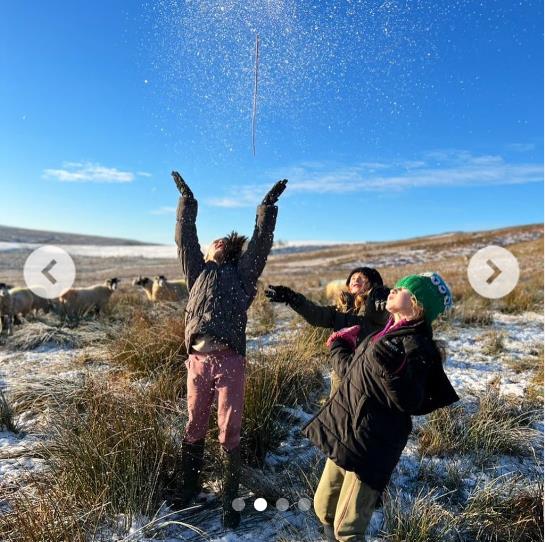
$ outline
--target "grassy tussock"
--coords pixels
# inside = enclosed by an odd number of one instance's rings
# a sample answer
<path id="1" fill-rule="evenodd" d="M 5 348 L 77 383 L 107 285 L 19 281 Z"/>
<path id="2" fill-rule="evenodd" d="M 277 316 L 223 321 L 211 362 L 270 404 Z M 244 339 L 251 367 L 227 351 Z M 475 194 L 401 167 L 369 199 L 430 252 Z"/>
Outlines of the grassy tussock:
<path id="1" fill-rule="evenodd" d="M 102 517 L 100 503 L 88 509 L 74 496 L 65 492 L 63 488 L 59 487 L 51 476 L 47 476 L 33 480 L 23 488 L 16 492 L 0 494 L 0 498 L 7 504 L 8 510 L 0 515 L 0 535 L 3 542 L 86 542 L 94 539 L 94 534 L 97 530 L 98 523 Z"/>
<path id="2" fill-rule="evenodd" d="M 493 318 L 490 304 L 487 300 L 468 292 L 468 293 L 455 301 L 452 317 L 455 320 L 465 325 L 474 326 L 472 325 L 487 326 L 493 324 Z"/>
<path id="3" fill-rule="evenodd" d="M 436 461 L 429 459 L 424 459 L 420 465 L 418 475 L 418 479 L 432 490 L 441 492 L 450 503 L 460 503 L 464 498 L 464 479 L 468 473 L 468 469 L 462 465 L 459 461 L 453 460 L 447 460 L 446 463 L 442 461 Z"/>
<path id="4" fill-rule="evenodd" d="M 496 330 L 492 330 L 485 333 L 479 337 L 479 341 L 482 345 L 482 352 L 486 355 L 493 356 L 497 356 L 504 352 L 505 348 L 505 333 Z"/>
<path id="5" fill-rule="evenodd" d="M 7 397 L 5 393 L 0 390 L 0 431 L 10 431 L 14 433 L 18 433 L 19 429 L 18 425 L 16 421 L 16 413 L 12 403 Z"/>
<path id="6" fill-rule="evenodd" d="M 184 340 L 185 327 L 183 318 L 179 313 L 163 312 L 151 314 L 140 312 L 136 312 L 131 319 L 118 333 L 116 338 L 108 346 L 111 361 L 125 367 L 134 372 L 145 374 L 149 374 L 166 366 L 179 365 L 182 358 L 186 355 Z"/>
<path id="7" fill-rule="evenodd" d="M 394 542 L 443 542 L 451 539 L 453 516 L 438 503 L 437 495 L 433 493 L 425 493 L 421 492 L 409 501 L 399 493 L 393 494 L 388 494 L 384 504 L 384 526 L 381 535 L 382 539 Z"/>
<path id="8" fill-rule="evenodd" d="M 430 415 L 418 434 L 420 454 L 425 455 L 445 455 L 457 453 L 472 453 L 482 461 L 488 460 L 491 456 L 499 454 L 531 454 L 537 433 L 528 426 L 538 415 L 538 411 L 533 410 L 518 398 L 501 396 L 497 385 L 491 385 L 486 393 L 480 397 L 474 411 L 459 405 L 437 410 Z"/>
<path id="9" fill-rule="evenodd" d="M 57 481 L 58 486 L 90 506 L 103 503 L 106 511 L 112 514 L 121 513 L 150 513 L 156 509 L 179 455 L 175 437 L 170 428 L 168 414 L 159 409 L 145 392 L 124 385 L 120 386 L 102 382 L 97 379 L 87 379 L 82 390 L 80 403 L 73 406 L 53 420 L 50 441 L 45 447 L 44 454 Z"/>
<path id="10" fill-rule="evenodd" d="M 307 350 L 302 341 L 298 341 L 293 348 L 286 347 L 269 354 L 260 352 L 254 357 L 249 358 L 247 368 L 243 429 L 242 440 L 250 464 L 261 464 L 267 452 L 275 448 L 285 433 L 285 415 L 282 410 L 284 406 L 292 407 L 298 404 L 308 404 L 313 394 L 323 386 L 322 374 L 318 362 L 311 357 L 312 349 Z"/>
<path id="11" fill-rule="evenodd" d="M 259 281 L 258 286 L 257 294 L 252 304 L 248 313 L 248 320 L 251 325 L 251 330 L 254 335 L 264 335 L 273 331 L 275 327 L 275 315 L 272 303 L 267 298 L 265 295 L 265 286 Z"/>
<path id="12" fill-rule="evenodd" d="M 64 400 L 57 400 L 65 407 L 54 412 L 49 430 L 50 437 L 41 452 L 49 467 L 45 479 L 35 481 L 19 491 L 3 497 L 10 513 L 0 515 L 0 531 L 4 540 L 28 542 L 41 541 L 91 540 L 97 525 L 102 525 L 119 514 L 126 514 L 128 523 L 134 517 L 141 514 L 151 516 L 158 508 L 178 469 L 180 453 L 178 445 L 180 437 L 172 428 L 183 427 L 181 412 L 161 407 L 148 389 L 139 389 L 125 379 L 109 380 L 103 376 L 88 377 L 77 392 L 69 392 Z M 41 401 L 48 401 L 53 398 L 41 397 Z"/>
<path id="13" fill-rule="evenodd" d="M 509 480 L 500 478 L 487 483 L 477 489 L 470 495 L 460 521 L 460 530 L 469 538 L 478 542 L 535 542 L 543 540 L 543 510 L 544 504 L 542 483 L 528 486 L 525 481 L 513 479 Z"/>

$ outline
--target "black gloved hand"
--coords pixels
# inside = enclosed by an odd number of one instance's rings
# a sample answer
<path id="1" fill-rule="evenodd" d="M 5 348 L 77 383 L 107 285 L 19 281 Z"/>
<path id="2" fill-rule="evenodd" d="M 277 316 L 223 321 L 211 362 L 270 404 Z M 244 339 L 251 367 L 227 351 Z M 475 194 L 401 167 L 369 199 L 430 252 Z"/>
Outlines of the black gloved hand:
<path id="1" fill-rule="evenodd" d="M 370 303 L 370 308 L 376 312 L 382 312 L 386 310 L 386 304 L 389 293 L 389 289 L 385 287 L 375 287 L 369 296 L 367 303 Z"/>
<path id="2" fill-rule="evenodd" d="M 187 184 L 181 176 L 177 171 L 172 171 L 171 174 L 178 189 L 182 197 L 189 199 L 194 199 L 194 196 L 191 190 Z"/>
<path id="3" fill-rule="evenodd" d="M 287 183 L 287 179 L 284 179 L 277 182 L 265 196 L 262 202 L 262 205 L 275 205 L 278 199 L 285 189 Z"/>
<path id="4" fill-rule="evenodd" d="M 282 302 L 290 304 L 294 302 L 297 294 L 293 290 L 288 287 L 280 285 L 277 286 L 269 285 L 265 291 L 265 296 L 272 302 Z"/>

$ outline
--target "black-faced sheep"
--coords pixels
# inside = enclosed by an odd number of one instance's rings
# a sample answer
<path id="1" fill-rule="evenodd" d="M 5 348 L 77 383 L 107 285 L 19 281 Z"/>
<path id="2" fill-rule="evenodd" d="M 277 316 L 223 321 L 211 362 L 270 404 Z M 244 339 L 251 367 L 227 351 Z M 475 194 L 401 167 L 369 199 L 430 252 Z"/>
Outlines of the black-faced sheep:
<path id="1" fill-rule="evenodd" d="M 59 301 L 63 308 L 63 316 L 78 323 L 80 317 L 91 311 L 98 316 L 100 312 L 107 304 L 112 294 L 116 289 L 119 282 L 118 278 L 106 279 L 103 284 L 80 288 L 71 288 L 63 292 L 59 297 Z"/>
<path id="2" fill-rule="evenodd" d="M 148 300 L 153 301 L 152 288 L 153 290 L 153 281 L 149 278 L 140 276 L 132 281 L 133 286 L 142 288 L 145 292 L 146 296 Z"/>

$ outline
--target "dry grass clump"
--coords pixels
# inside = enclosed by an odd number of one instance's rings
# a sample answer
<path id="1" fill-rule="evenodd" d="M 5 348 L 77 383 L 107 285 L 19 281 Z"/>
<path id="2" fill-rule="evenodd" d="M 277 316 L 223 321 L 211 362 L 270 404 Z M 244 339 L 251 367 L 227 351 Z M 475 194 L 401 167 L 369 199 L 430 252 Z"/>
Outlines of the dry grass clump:
<path id="1" fill-rule="evenodd" d="M 139 389 L 123 380 L 109 380 L 103 376 L 86 377 L 77 394 L 77 400 L 65 399 L 64 408 L 55 411 L 49 430 L 49 438 L 41 452 L 48 465 L 48 471 L 44 478 L 4 498 L 8 513 L 0 516 L 0 529 L 2 540 L 45 541 L 89 540 L 93 538 L 94 528 L 124 513 L 129 524 L 136 515 L 152 515 L 157 510 L 177 471 L 180 455 L 178 444 L 181 436 L 174 432 L 175 427 L 183 428 L 183 419 L 180 424 L 172 423 L 173 409 L 161 408 L 146 389 Z M 182 416 L 179 411 L 174 414 L 178 420 Z"/>
<path id="2" fill-rule="evenodd" d="M 157 313 L 149 313 L 139 312 L 135 313 L 129 322 L 119 330 L 115 339 L 108 345 L 111 361 L 138 373 L 149 374 L 166 366 L 180 365 L 182 359 L 186 354 L 184 340 L 185 325 L 183 315 L 176 313 L 162 311 Z"/>
<path id="3" fill-rule="evenodd" d="M 125 287 L 114 291 L 108 303 L 102 313 L 101 318 L 110 320 L 125 321 L 129 320 L 135 313 L 148 310 L 152 304 L 147 298 L 143 291 L 139 291 L 134 288 L 129 288 Z"/>
<path id="4" fill-rule="evenodd" d="M 261 464 L 267 452 L 275 448 L 285 433 L 285 415 L 282 407 L 292 407 L 298 405 L 306 405 L 310 402 L 312 395 L 322 388 L 323 380 L 319 360 L 312 358 L 313 351 L 304 340 L 300 339 L 294 343 L 270 353 L 259 352 L 249 358 L 247 366 L 243 430 L 242 440 L 250 464 Z"/>
<path id="5" fill-rule="evenodd" d="M 543 541 L 543 511 L 544 503 L 542 482 L 528 485 L 528 480 L 499 478 L 486 483 L 476 489 L 469 497 L 464 511 L 459 519 L 460 529 L 467 538 L 480 542 L 532 542 Z"/>
<path id="6" fill-rule="evenodd" d="M 509 313 L 521 313 L 531 311 L 543 312 L 543 268 L 527 277 L 523 277 L 512 292 L 500 300 L 499 308 L 502 312 Z M 541 258 L 543 262 L 543 256 Z"/>
<path id="7" fill-rule="evenodd" d="M 452 316 L 453 320 L 457 321 L 464 325 L 472 325 L 487 326 L 493 324 L 493 317 L 489 300 L 477 296 L 473 293 L 465 296 L 455 302 Z"/>
<path id="8" fill-rule="evenodd" d="M 440 409 L 430 414 L 427 420 L 418 432 L 419 448 L 421 455 L 441 455 L 459 453 L 473 453 L 482 462 L 497 454 L 516 454 L 525 455 L 533 452 L 537 432 L 528 425 L 539 416 L 539 411 L 532 410 L 518 398 L 499 395 L 499 386 L 491 384 L 487 391 L 480 397 L 474 410 L 458 405 L 452 407 Z"/>
<path id="9" fill-rule="evenodd" d="M 478 337 L 482 344 L 482 352 L 486 355 L 492 356 L 496 356 L 504 352 L 505 348 L 505 333 L 497 330 L 491 330 Z"/>
<path id="10" fill-rule="evenodd" d="M 10 493 L 4 492 L 0 497 L 6 505 L 6 509 L 0 515 L 0 537 L 3 542 L 86 542 L 94 539 L 98 523 L 102 517 L 101 504 L 88 508 L 80 502 L 76 496 L 66 493 L 63 488 L 56 485 L 54 480 L 50 475 L 39 478 L 35 478 L 26 485 Z"/>
<path id="11" fill-rule="evenodd" d="M 19 433 L 19 428 L 15 418 L 16 418 L 15 410 L 13 406 L 12 401 L 9 401 L 4 392 L 0 390 L 0 431 L 9 431 L 15 433 Z"/>
<path id="12" fill-rule="evenodd" d="M 44 322 L 38 321 L 34 321 L 22 325 L 16 328 L 12 337 L 9 338 L 7 342 L 8 347 L 13 350 L 32 350 L 44 344 L 51 344 L 62 347 L 75 347 L 79 345 L 77 339 L 73 334 L 66 330 L 55 325 L 50 325 Z"/>
<path id="13" fill-rule="evenodd" d="M 54 376 L 32 381 L 22 381 L 14 385 L 10 391 L 11 401 L 15 412 L 19 414 L 26 412 L 34 415 L 46 412 L 61 412 L 72 405 L 80 403 L 83 386 L 83 374 L 80 378 L 67 379 Z"/>
<path id="14" fill-rule="evenodd" d="M 418 473 L 418 479 L 428 486 L 432 490 L 437 491 L 451 503 L 459 503 L 463 501 L 464 497 L 464 478 L 468 473 L 468 468 L 464 466 L 458 461 L 450 459 L 445 462 L 441 460 L 437 461 L 430 459 L 426 459 L 421 462 Z"/>
<path id="15" fill-rule="evenodd" d="M 106 511 L 112 514 L 121 513 L 133 514 L 138 513 L 149 514 L 157 509 L 163 491 L 176 464 L 179 454 L 174 435 L 171 430 L 168 416 L 150 400 L 146 393 L 124 385 L 118 386 L 91 378 L 84 384 L 80 404 L 70 407 L 52 421 L 51 439 L 43 452 L 59 486 L 89 505 L 102 501 Z"/>
<path id="16" fill-rule="evenodd" d="M 257 294 L 248 312 L 248 320 L 251 326 L 251 332 L 255 335 L 264 335 L 273 331 L 275 326 L 275 314 L 272 304 L 265 295 L 265 286 L 259 281 L 258 286 Z"/>
<path id="17" fill-rule="evenodd" d="M 410 499 L 399 492 L 394 494 L 389 493 L 384 503 L 384 524 L 383 529 L 380 533 L 381 539 L 393 542 L 443 542 L 454 539 L 453 516 L 439 504 L 437 494 L 431 492 L 427 493 L 421 492 Z"/>

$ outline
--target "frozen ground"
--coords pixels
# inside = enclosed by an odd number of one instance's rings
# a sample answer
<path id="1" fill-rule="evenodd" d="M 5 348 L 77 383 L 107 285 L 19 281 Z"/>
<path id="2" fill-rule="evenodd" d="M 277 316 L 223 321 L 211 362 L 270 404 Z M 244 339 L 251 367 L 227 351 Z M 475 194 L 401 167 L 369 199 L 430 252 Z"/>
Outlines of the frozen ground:
<path id="1" fill-rule="evenodd" d="M 500 376 L 502 393 L 522 395 L 528 382 L 529 372 L 515 372 L 507 361 L 527 357 L 543 340 L 543 316 L 534 312 L 514 316 L 496 313 L 493 326 L 480 327 L 456 325 L 438 336 L 447 342 L 449 352 L 446 370 L 462 400 L 471 400 L 474 395 L 486 389 L 492 379 Z M 274 542 L 282 532 L 287 540 L 322 540 L 313 512 L 307 509 L 311 501 L 309 489 L 303 483 L 288 495 L 289 509 L 282 512 L 270 506 L 267 510 L 259 512 L 254 509 L 254 501 L 261 496 L 246 494 L 246 508 L 241 529 L 235 533 L 222 533 L 218 510 L 212 506 L 201 512 L 188 511 L 185 515 L 168 516 L 168 510 L 161 511 L 166 517 L 153 520 L 153 526 L 142 527 L 154 518 L 136 518 L 127 533 L 117 535 L 110 531 L 103 535 L 109 540 L 140 541 L 151 540 L 154 532 L 170 542 L 185 540 L 207 540 L 219 542 L 257 541 Z M 81 355 L 85 352 L 88 360 L 90 351 L 99 361 L 100 347 L 68 349 L 45 345 L 31 352 L 0 350 L 0 389 L 9 391 L 47 384 L 48 379 L 77 380 L 85 371 L 105 369 L 103 364 L 82 364 Z M 3 483 L 10 483 L 45 465 L 36 453 L 46 425 L 47 412 L 37 416 L 23 415 L 18 419 L 23 431 L 19 436 L 7 431 L 0 432 L 0 473 Z M 283 483 L 287 472 L 303 474 L 321 459 L 312 445 L 300 435 L 299 428 L 312 414 L 299 409 L 286 409 L 286 421 L 290 426 L 287 436 L 275 452 L 267 456 L 265 469 L 270 479 Z M 460 490 L 467 493 L 484 476 L 524 473 L 531 479 L 537 475 L 542 476 L 543 457 L 542 453 L 543 423 L 537 423 L 536 458 L 500 457 L 486 473 L 466 456 L 456 459 L 464 468 L 464 487 Z M 421 463 L 414 436 L 406 448 L 391 483 L 396 490 L 412 493 L 418 488 Z M 276 308 L 277 324 L 274 332 L 262 337 L 249 337 L 249 349 L 273 348 L 297 331 L 286 307 Z M 482 336 L 493 329 L 504 335 L 505 348 L 499 356 L 487 355 L 483 349 Z M 383 510 L 376 510 L 371 525 L 371 540 L 378 542 Z M 438 469 L 446 469 L 450 460 L 432 458 Z M 180 521 L 199 526 L 200 534 L 182 526 Z"/>

